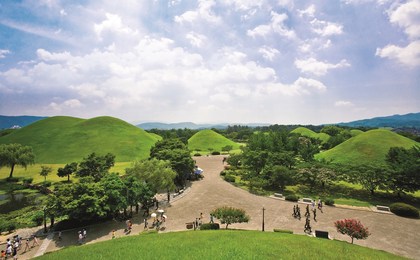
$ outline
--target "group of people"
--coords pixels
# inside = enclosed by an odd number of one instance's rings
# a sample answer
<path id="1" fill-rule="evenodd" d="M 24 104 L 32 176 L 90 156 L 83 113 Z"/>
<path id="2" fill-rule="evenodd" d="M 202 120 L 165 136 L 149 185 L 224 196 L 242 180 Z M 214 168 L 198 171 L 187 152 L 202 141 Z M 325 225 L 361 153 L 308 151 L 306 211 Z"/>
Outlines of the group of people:
<path id="1" fill-rule="evenodd" d="M 203 223 L 203 213 L 200 213 L 200 216 L 193 221 L 193 226 L 194 230 L 196 230 L 200 228 L 200 227 Z M 211 215 L 211 221 L 213 217 Z"/>
<path id="2" fill-rule="evenodd" d="M 78 244 L 80 245 L 84 243 L 87 236 L 87 231 L 84 227 L 82 230 L 83 231 L 78 231 Z"/>
<path id="3" fill-rule="evenodd" d="M 21 248 L 23 240 L 19 235 L 15 235 L 11 241 L 11 239 L 7 239 L 6 244 L 6 248 L 5 250 L 1 250 L 1 260 L 5 260 L 9 257 L 13 257 L 13 259 L 17 259 L 17 253 Z M 28 237 L 25 241 L 25 247 L 23 252 L 25 252 L 29 250 L 37 245 L 39 246 L 38 240 L 35 234 L 31 237 L 33 242 L 31 247 L 30 244 L 30 240 Z"/>
<path id="4" fill-rule="evenodd" d="M 309 204 L 306 205 L 306 210 L 304 215 L 306 219 L 305 221 L 304 230 L 305 233 L 311 233 L 312 231 L 311 225 L 310 222 L 311 215 L 310 211 Z M 322 202 L 319 198 L 316 209 L 315 206 L 315 201 L 312 201 L 311 205 L 312 207 L 313 220 L 316 221 L 317 221 L 316 216 L 317 218 L 317 209 L 321 211 L 321 213 L 323 213 L 322 208 Z M 292 216 L 295 218 L 301 219 L 301 213 L 299 205 L 298 204 L 293 206 L 293 211 Z"/>

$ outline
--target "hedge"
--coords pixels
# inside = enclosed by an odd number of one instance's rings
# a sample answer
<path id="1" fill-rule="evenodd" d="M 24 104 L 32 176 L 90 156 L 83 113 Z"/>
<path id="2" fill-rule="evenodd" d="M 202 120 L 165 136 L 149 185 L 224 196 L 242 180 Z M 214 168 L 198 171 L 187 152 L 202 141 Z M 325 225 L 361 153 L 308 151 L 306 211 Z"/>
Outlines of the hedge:
<path id="1" fill-rule="evenodd" d="M 391 212 L 399 216 L 417 218 L 419 218 L 419 211 L 413 206 L 408 204 L 402 203 L 394 203 L 390 205 L 390 208 Z"/>
<path id="2" fill-rule="evenodd" d="M 200 230 L 216 230 L 220 229 L 220 225 L 217 223 L 205 223 L 200 226 Z"/>
<path id="3" fill-rule="evenodd" d="M 285 200 L 289 201 L 296 202 L 300 199 L 299 198 L 297 195 L 293 194 L 289 195 L 288 194 L 285 198 Z"/>
<path id="4" fill-rule="evenodd" d="M 225 181 L 231 182 L 235 182 L 235 176 L 229 175 L 225 175 L 224 178 Z"/>
<path id="5" fill-rule="evenodd" d="M 324 203 L 325 201 L 325 205 L 333 206 L 335 202 L 333 199 L 329 198 L 325 199 Z"/>

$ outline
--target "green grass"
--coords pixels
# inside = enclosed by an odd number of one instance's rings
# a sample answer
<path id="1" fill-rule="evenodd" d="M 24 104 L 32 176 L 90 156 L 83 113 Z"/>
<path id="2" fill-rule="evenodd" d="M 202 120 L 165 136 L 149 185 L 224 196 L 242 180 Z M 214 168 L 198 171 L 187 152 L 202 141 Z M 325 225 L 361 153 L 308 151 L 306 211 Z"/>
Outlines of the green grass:
<path id="1" fill-rule="evenodd" d="M 352 137 L 356 136 L 360 134 L 365 133 L 361 130 L 357 129 L 353 129 L 349 131 L 351 132 L 350 133 Z"/>
<path id="2" fill-rule="evenodd" d="M 109 117 L 99 117 L 87 120 L 78 118 L 59 116 L 38 121 L 32 124 L 0 138 L 0 144 L 7 143 L 18 143 L 32 147 L 35 155 L 35 159 L 37 163 L 68 163 L 74 161 L 80 161 L 89 154 L 93 152 L 100 154 L 113 153 L 116 157 L 116 162 L 122 162 L 131 161 L 137 159 L 143 159 L 148 157 L 150 148 L 161 138 L 155 135 L 151 135 L 143 130 L 117 118 Z"/>
<path id="3" fill-rule="evenodd" d="M 324 143 L 328 141 L 330 137 L 328 134 L 324 133 L 317 133 L 307 128 L 303 127 L 299 127 L 290 132 L 293 133 L 297 133 L 302 135 L 303 136 L 319 139 Z"/>
<path id="4" fill-rule="evenodd" d="M 222 148 L 229 145 L 233 148 L 231 152 L 234 152 L 239 149 L 241 145 L 219 134 L 212 130 L 202 130 L 193 135 L 188 141 L 188 147 L 190 150 L 199 152 L 203 154 L 210 153 L 214 151 L 222 152 Z"/>
<path id="5" fill-rule="evenodd" d="M 83 246 L 74 246 L 42 256 L 36 259 L 87 259 L 91 260 L 98 259 L 223 259 L 324 259 L 337 259 L 337 255 L 342 259 L 405 259 L 386 252 L 351 244 L 346 242 L 312 238 L 305 236 L 271 232 L 218 230 L 216 231 L 191 231 L 160 234 L 151 234 L 120 238 Z"/>
<path id="6" fill-rule="evenodd" d="M 348 164 L 383 164 L 385 161 L 385 157 L 391 147 L 395 147 L 395 146 L 407 148 L 407 149 L 420 144 L 412 140 L 385 129 L 378 129 L 365 132 L 351 138 L 337 146 L 327 151 L 322 152 L 314 156 L 317 159 L 321 159 L 332 160 L 333 163 Z"/>

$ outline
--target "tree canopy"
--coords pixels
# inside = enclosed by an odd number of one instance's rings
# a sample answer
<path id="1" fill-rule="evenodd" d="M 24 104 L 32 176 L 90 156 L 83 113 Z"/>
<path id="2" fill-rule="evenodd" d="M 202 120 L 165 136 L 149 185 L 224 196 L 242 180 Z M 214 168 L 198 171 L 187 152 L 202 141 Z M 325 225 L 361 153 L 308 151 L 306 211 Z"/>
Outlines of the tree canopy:
<path id="1" fill-rule="evenodd" d="M 226 230 L 230 224 L 236 223 L 240 223 L 249 222 L 250 218 L 246 213 L 245 210 L 232 207 L 225 206 L 223 207 L 217 208 L 212 211 L 211 214 L 221 221 L 222 224 L 226 224 Z"/>
<path id="2" fill-rule="evenodd" d="M 11 168 L 9 179 L 13 177 L 14 166 L 18 165 L 22 166 L 26 168 L 29 164 L 34 164 L 35 160 L 35 157 L 31 147 L 29 146 L 24 146 L 20 144 L 15 143 L 11 144 L 6 144 L 0 145 L 0 166 L 5 166 Z"/>
<path id="3" fill-rule="evenodd" d="M 114 167 L 115 159 L 115 155 L 109 153 L 103 156 L 97 155 L 95 153 L 91 153 L 88 157 L 84 158 L 82 162 L 79 164 L 79 168 L 76 174 L 79 177 L 85 177 L 92 176 L 95 181 L 99 181 L 109 170 L 113 165 Z"/>

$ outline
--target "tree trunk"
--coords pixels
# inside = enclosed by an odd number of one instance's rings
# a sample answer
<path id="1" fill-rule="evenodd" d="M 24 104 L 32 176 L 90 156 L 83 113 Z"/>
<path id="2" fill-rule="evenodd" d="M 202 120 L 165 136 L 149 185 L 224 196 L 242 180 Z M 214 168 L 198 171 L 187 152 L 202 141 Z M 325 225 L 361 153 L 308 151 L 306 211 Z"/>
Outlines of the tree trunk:
<path id="1" fill-rule="evenodd" d="M 55 221 L 55 217 L 53 216 L 50 217 L 51 223 L 51 227 L 50 225 L 51 229 L 54 225 Z"/>
<path id="2" fill-rule="evenodd" d="M 372 196 L 373 194 L 374 196 L 374 189 L 372 189 L 370 191 Z"/>
<path id="3" fill-rule="evenodd" d="M 354 237 L 351 237 L 351 243 L 353 244 Z"/>
<path id="4" fill-rule="evenodd" d="M 68 182 L 70 182 L 70 174 L 68 174 Z"/>
<path id="5" fill-rule="evenodd" d="M 12 164 L 10 173 L 9 178 L 10 178 L 14 177 L 12 175 L 14 170 L 15 164 Z"/>

